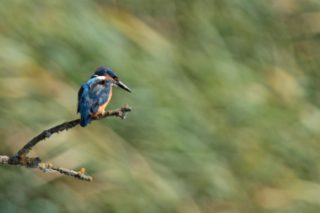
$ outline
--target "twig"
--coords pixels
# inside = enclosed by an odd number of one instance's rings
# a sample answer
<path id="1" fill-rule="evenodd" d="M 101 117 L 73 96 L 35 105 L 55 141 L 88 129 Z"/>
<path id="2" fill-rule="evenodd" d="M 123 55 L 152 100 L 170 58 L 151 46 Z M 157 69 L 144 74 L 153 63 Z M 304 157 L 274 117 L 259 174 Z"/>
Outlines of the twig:
<path id="1" fill-rule="evenodd" d="M 68 175 L 66 176 L 71 176 L 78 179 L 86 181 L 91 181 L 94 179 L 90 176 L 88 176 L 83 173 L 85 173 L 85 169 L 83 168 L 79 170 L 81 171 L 76 171 L 64 168 L 58 167 L 56 167 L 49 163 L 40 163 L 38 167 L 41 171 L 45 172 L 49 172 L 53 171 L 58 172 L 61 174 Z"/>
<path id="2" fill-rule="evenodd" d="M 43 140 L 50 137 L 52 134 L 61 132 L 62 131 L 70 129 L 80 124 L 80 119 L 74 119 L 76 120 L 69 121 L 43 131 L 43 132 L 36 136 L 20 149 L 15 155 L 10 157 L 8 156 L 0 156 L 0 164 L 19 165 L 24 166 L 30 168 L 38 168 L 43 171 L 46 172 L 51 170 L 80 179 L 80 180 L 91 181 L 92 177 L 84 175 L 84 170 L 77 172 L 73 170 L 57 167 L 52 166 L 51 164 L 45 163 L 41 163 L 41 159 L 37 157 L 28 157 L 27 155 L 33 147 Z M 104 119 L 104 118 L 113 116 L 123 119 L 126 117 L 127 112 L 131 112 L 131 108 L 127 105 L 126 105 L 118 109 L 110 111 L 106 111 L 103 115 L 92 119 L 93 121 L 98 120 Z"/>
<path id="3" fill-rule="evenodd" d="M 85 170 L 83 168 L 79 171 L 78 172 L 73 170 L 68 169 L 59 167 L 56 167 L 49 163 L 39 163 L 41 162 L 39 158 L 31 158 L 27 157 L 24 159 L 29 159 L 23 163 L 15 164 L 17 163 L 9 161 L 10 157 L 8 156 L 6 156 L 0 155 L 0 164 L 15 165 L 17 165 L 24 166 L 28 168 L 39 168 L 41 171 L 46 173 L 54 171 L 65 175 L 71 176 L 78 179 L 91 182 L 93 179 L 92 177 L 84 174 L 85 172 Z"/>

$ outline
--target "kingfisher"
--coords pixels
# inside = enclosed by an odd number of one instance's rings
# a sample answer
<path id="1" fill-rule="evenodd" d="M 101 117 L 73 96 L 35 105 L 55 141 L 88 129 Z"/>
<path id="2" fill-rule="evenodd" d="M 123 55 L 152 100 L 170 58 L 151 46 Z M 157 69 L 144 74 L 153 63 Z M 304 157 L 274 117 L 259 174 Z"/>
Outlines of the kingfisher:
<path id="1" fill-rule="evenodd" d="M 131 90 L 124 83 L 120 81 L 118 77 L 112 69 L 108 67 L 101 66 L 96 69 L 95 73 L 91 76 L 89 80 L 82 84 L 78 92 L 78 102 L 77 113 L 80 113 L 80 125 L 83 127 L 87 126 L 90 122 L 92 118 L 96 118 L 104 114 L 106 107 L 110 101 L 112 97 L 112 87 L 114 86 L 119 87 L 131 93 Z"/>

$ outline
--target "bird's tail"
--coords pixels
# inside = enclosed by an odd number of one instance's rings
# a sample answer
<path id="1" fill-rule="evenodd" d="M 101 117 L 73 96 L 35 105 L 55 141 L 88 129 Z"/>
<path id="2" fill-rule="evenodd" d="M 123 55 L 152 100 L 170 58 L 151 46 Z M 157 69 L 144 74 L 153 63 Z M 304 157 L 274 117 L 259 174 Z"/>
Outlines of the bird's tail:
<path id="1" fill-rule="evenodd" d="M 80 119 L 80 125 L 83 127 L 87 126 L 90 122 L 90 116 L 89 111 L 90 113 L 89 100 L 89 87 L 84 85 L 82 88 L 82 92 L 79 98 L 80 98 L 79 103 L 79 112 L 81 116 Z"/>

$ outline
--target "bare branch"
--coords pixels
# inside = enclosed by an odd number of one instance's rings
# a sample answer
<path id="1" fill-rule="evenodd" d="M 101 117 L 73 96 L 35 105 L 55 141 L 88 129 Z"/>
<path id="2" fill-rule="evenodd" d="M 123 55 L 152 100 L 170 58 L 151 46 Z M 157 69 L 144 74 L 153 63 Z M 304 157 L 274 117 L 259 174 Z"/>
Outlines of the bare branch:
<path id="1" fill-rule="evenodd" d="M 93 177 L 85 175 L 85 170 L 83 167 L 79 172 L 72 170 L 60 167 L 56 167 L 51 164 L 47 163 L 41 163 L 41 159 L 38 157 L 28 157 L 27 155 L 33 147 L 43 140 L 50 137 L 52 134 L 61 132 L 62 131 L 70 129 L 80 124 L 80 119 L 74 119 L 76 120 L 69 121 L 53 127 L 47 130 L 44 130 L 43 132 L 36 136 L 20 149 L 15 155 L 10 157 L 4 155 L 0 155 L 0 164 L 17 165 L 23 166 L 29 168 L 39 168 L 41 171 L 46 172 L 54 171 L 66 175 L 71 176 L 78 179 L 86 181 L 92 181 Z M 110 111 L 106 111 L 103 115 L 92 119 L 93 121 L 98 120 L 104 119 L 104 118 L 113 116 L 118 118 L 125 119 L 127 113 L 131 111 L 131 108 L 127 105 L 126 105 L 118 109 Z"/>
<path id="2" fill-rule="evenodd" d="M 44 131 L 35 137 L 26 144 L 23 148 L 19 150 L 15 156 L 12 157 L 17 158 L 22 157 L 26 155 L 27 155 L 34 146 L 41 141 L 45 139 L 50 137 L 52 134 L 61 132 L 62 131 L 70 129 L 80 124 L 80 119 L 75 119 L 77 120 L 68 121 Z M 118 109 L 111 111 L 106 111 L 104 115 L 103 115 L 98 118 L 93 119 L 93 121 L 98 120 L 100 120 L 104 118 L 112 116 L 119 117 L 122 119 L 124 119 L 126 115 L 126 113 L 131 111 L 131 108 L 127 105 L 124 106 Z"/>
<path id="3" fill-rule="evenodd" d="M 56 167 L 49 163 L 40 163 L 38 167 L 41 171 L 45 172 L 49 172 L 53 171 L 58 172 L 61 174 L 62 174 L 76 178 L 81 180 L 88 181 L 90 182 L 94 179 L 90 176 L 85 175 L 85 169 L 83 168 L 79 170 L 81 171 L 76 171 L 64 168 L 58 167 Z"/>
<path id="4" fill-rule="evenodd" d="M 0 164 L 13 165 L 17 165 L 24 166 L 28 168 L 38 168 L 43 172 L 47 173 L 52 171 L 79 179 L 85 181 L 91 181 L 94 179 L 90 176 L 85 175 L 85 169 L 83 168 L 79 170 L 81 171 L 76 171 L 64 168 L 56 167 L 49 163 L 39 163 L 41 162 L 39 158 L 33 158 L 25 157 L 24 161 L 19 163 L 12 161 L 8 160 L 11 158 L 7 156 L 0 155 Z"/>

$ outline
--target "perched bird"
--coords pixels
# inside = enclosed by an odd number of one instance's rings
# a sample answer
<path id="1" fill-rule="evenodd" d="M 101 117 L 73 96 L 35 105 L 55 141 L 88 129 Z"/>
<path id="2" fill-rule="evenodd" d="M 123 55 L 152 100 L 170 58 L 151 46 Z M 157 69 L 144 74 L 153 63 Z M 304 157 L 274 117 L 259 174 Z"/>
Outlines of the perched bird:
<path id="1" fill-rule="evenodd" d="M 105 67 L 98 67 L 90 79 L 83 84 L 79 90 L 78 95 L 78 105 L 77 112 L 81 114 L 80 119 L 81 117 L 80 125 L 83 127 L 87 126 L 90 122 L 92 118 L 99 117 L 105 113 L 105 109 L 111 99 L 112 95 L 112 87 L 115 86 L 119 87 L 129 92 L 132 92 L 127 86 L 118 79 L 117 75 L 113 72 L 111 68 Z"/>

